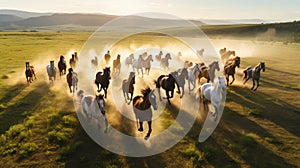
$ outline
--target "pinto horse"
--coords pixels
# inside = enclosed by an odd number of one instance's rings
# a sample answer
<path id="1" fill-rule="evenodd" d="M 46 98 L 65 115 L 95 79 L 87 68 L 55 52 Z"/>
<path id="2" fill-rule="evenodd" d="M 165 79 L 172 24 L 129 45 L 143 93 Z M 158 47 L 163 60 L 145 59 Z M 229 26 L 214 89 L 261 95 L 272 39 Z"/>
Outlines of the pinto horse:
<path id="1" fill-rule="evenodd" d="M 26 62 L 26 68 L 25 73 L 26 79 L 28 84 L 32 82 L 33 80 L 33 76 L 36 80 L 35 70 L 34 72 L 34 67 L 29 65 L 29 62 Z"/>
<path id="2" fill-rule="evenodd" d="M 232 58 L 232 60 L 227 60 L 226 63 L 224 67 L 224 71 L 227 83 L 227 87 L 230 83 L 231 86 L 232 84 L 235 80 L 234 74 L 235 76 L 235 70 L 237 66 L 239 69 L 240 65 L 240 57 L 236 56 L 235 58 Z M 229 77 L 232 76 L 232 82 L 229 83 Z"/>
<path id="3" fill-rule="evenodd" d="M 243 84 L 244 84 L 251 78 L 252 78 L 253 84 L 252 88 L 250 89 L 256 91 L 259 86 L 260 73 L 261 69 L 264 73 L 265 69 L 265 64 L 264 62 L 260 62 L 258 65 L 253 68 L 251 67 L 246 68 L 243 72 L 244 72 L 244 75 L 243 80 L 244 80 Z M 255 85 L 255 81 L 256 81 L 257 85 L 255 89 L 254 90 Z"/>
<path id="4" fill-rule="evenodd" d="M 122 83 L 122 87 L 123 93 L 125 100 L 126 104 L 127 103 L 127 99 L 128 101 L 129 99 L 128 106 L 132 100 L 133 96 L 134 89 L 135 79 L 135 72 L 130 72 L 128 79 L 123 80 Z M 131 94 L 131 98 L 129 98 L 129 94 L 128 96 L 129 92 Z"/>
<path id="5" fill-rule="evenodd" d="M 67 67 L 65 59 L 63 55 L 62 56 L 61 54 L 60 59 L 58 63 L 58 67 L 60 74 L 60 78 L 61 76 L 66 74 L 66 69 Z"/>
<path id="6" fill-rule="evenodd" d="M 105 98 L 107 98 L 107 90 L 109 86 L 110 82 L 109 80 L 111 79 L 111 74 L 110 67 L 105 67 L 107 68 L 103 69 L 103 75 L 102 72 L 98 72 L 96 75 L 95 83 L 97 87 L 97 91 L 99 92 L 103 89 L 105 94 Z"/>
<path id="7" fill-rule="evenodd" d="M 155 82 L 157 90 L 158 88 L 159 98 L 161 102 L 162 100 L 160 92 L 160 88 L 162 87 L 166 92 L 166 96 L 168 96 L 163 98 L 167 99 L 169 104 L 171 104 L 169 99 L 172 98 L 173 98 L 174 94 L 175 84 L 177 85 L 177 89 L 178 89 L 177 93 L 180 94 L 180 87 L 178 83 L 178 72 L 177 71 L 173 72 L 172 72 L 168 75 L 163 75 L 159 76 L 157 80 Z M 171 95 L 169 94 L 171 91 Z"/>
<path id="8" fill-rule="evenodd" d="M 143 122 L 146 121 L 148 122 L 148 130 L 147 135 L 143 138 L 146 140 L 148 140 L 151 134 L 152 130 L 152 111 L 151 106 L 153 106 L 154 110 L 157 110 L 158 108 L 156 101 L 156 97 L 154 93 L 154 90 L 149 89 L 151 88 L 141 89 L 142 95 L 135 96 L 133 99 L 133 110 L 136 118 L 137 124 L 137 126 L 139 122 L 139 126 L 138 131 L 141 132 L 143 131 Z"/>

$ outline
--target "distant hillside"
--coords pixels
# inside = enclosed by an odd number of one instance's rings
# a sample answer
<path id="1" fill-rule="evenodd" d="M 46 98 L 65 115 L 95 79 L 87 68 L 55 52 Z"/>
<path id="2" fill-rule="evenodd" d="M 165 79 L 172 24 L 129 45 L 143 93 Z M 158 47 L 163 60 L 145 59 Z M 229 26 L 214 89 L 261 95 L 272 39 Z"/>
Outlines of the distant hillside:
<path id="1" fill-rule="evenodd" d="M 42 16 L 51 15 L 51 13 L 41 13 L 31 12 L 16 10 L 4 9 L 0 9 L 0 14 L 11 15 L 17 16 L 23 18 L 37 17 Z"/>
<path id="2" fill-rule="evenodd" d="M 281 23 L 261 24 L 256 24 L 234 25 L 207 25 L 201 26 L 201 29 L 208 35 L 212 37 L 216 37 L 220 38 L 224 37 L 245 38 L 252 38 L 260 40 L 260 39 L 265 40 L 274 41 L 279 40 L 289 42 L 300 42 L 300 21 L 294 22 Z"/>
<path id="3" fill-rule="evenodd" d="M 0 15 L 0 22 L 10 22 L 19 21 L 23 19 L 23 18 L 13 15 L 1 14 Z"/>

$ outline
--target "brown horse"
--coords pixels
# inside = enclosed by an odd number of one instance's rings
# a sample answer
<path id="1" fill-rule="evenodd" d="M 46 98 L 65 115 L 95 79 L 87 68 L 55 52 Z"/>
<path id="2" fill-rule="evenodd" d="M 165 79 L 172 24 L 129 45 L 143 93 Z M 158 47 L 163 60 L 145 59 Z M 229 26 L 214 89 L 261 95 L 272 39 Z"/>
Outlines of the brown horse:
<path id="1" fill-rule="evenodd" d="M 118 53 L 117 57 L 113 62 L 113 71 L 112 69 L 113 73 L 114 74 L 115 74 L 119 75 L 120 73 L 121 68 L 121 64 L 120 59 L 121 57 Z"/>
<path id="2" fill-rule="evenodd" d="M 70 91 L 71 94 L 73 91 L 73 95 L 77 89 L 77 85 L 78 81 L 77 73 L 72 70 L 74 69 L 70 68 L 68 69 L 69 73 L 68 72 L 66 79 L 67 77 L 67 81 Z M 73 89 L 72 91 L 72 87 L 73 85 Z"/>
<path id="3" fill-rule="evenodd" d="M 128 79 L 123 80 L 122 85 L 123 94 L 125 99 L 126 104 L 127 103 L 127 99 L 128 101 L 129 99 L 128 106 L 132 100 L 133 96 L 134 89 L 135 79 L 135 72 L 130 72 Z M 128 93 L 132 94 L 131 95 L 131 97 L 130 99 Z"/>
<path id="4" fill-rule="evenodd" d="M 99 92 L 103 89 L 105 94 L 105 98 L 107 98 L 107 90 L 109 86 L 111 77 L 110 67 L 105 67 L 107 68 L 103 69 L 103 75 L 102 72 L 98 72 L 96 75 L 95 83 L 97 87 L 97 91 Z"/>
<path id="5" fill-rule="evenodd" d="M 207 84 L 210 81 L 214 82 L 215 74 L 216 69 L 218 71 L 220 71 L 220 69 L 218 61 L 215 61 L 211 63 L 211 65 L 210 63 L 208 67 L 204 66 L 201 66 L 201 70 L 198 75 L 198 80 L 199 82 L 202 77 L 203 77 L 207 79 Z"/>
<path id="6" fill-rule="evenodd" d="M 106 54 L 105 53 L 104 58 L 106 62 L 106 64 L 109 64 L 110 62 L 111 57 L 109 49 Z"/>
<path id="7" fill-rule="evenodd" d="M 232 60 L 227 60 L 226 63 L 224 67 L 224 71 L 227 83 L 227 87 L 229 84 L 229 77 L 232 76 L 232 80 L 233 79 L 231 83 L 230 81 L 230 85 L 232 85 L 235 80 L 234 73 L 235 75 L 235 68 L 238 67 L 239 69 L 240 63 L 240 57 L 237 56 L 231 59 Z"/>
<path id="8" fill-rule="evenodd" d="M 143 122 L 146 121 L 148 122 L 148 132 L 146 136 L 143 138 L 146 140 L 148 140 L 152 131 L 152 111 L 151 106 L 153 106 L 154 110 L 157 110 L 158 108 L 156 101 L 156 97 L 154 93 L 154 90 L 149 89 L 151 88 L 141 89 L 142 95 L 135 96 L 133 99 L 133 109 L 136 119 L 137 123 L 139 123 L 139 126 L 138 131 L 141 132 L 143 131 Z"/>
<path id="9" fill-rule="evenodd" d="M 75 51 L 73 55 L 72 53 L 72 57 L 69 61 L 69 63 L 72 69 L 73 68 L 74 69 L 75 68 L 78 61 L 77 51 L 76 53 Z"/>
<path id="10" fill-rule="evenodd" d="M 32 82 L 33 80 L 33 76 L 36 80 L 35 70 L 34 72 L 34 67 L 29 65 L 29 62 L 26 62 L 26 68 L 25 73 L 26 79 L 28 83 L 28 84 Z"/>

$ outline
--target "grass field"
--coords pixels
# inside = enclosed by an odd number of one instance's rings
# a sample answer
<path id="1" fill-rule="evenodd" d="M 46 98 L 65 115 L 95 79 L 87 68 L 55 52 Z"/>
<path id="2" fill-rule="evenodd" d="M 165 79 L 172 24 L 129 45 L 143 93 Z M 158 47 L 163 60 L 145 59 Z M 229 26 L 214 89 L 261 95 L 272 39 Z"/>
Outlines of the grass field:
<path id="1" fill-rule="evenodd" d="M 7 167 L 157 167 L 300 167 L 300 134 L 299 130 L 300 124 L 300 87 L 299 83 L 300 77 L 299 43 L 290 43 L 286 45 L 280 42 L 253 41 L 225 39 L 215 39 L 211 41 L 217 49 L 225 47 L 236 51 L 242 59 L 241 66 L 237 73 L 237 82 L 232 86 L 228 87 L 226 105 L 222 118 L 217 128 L 210 138 L 202 144 L 197 141 L 203 121 L 203 114 L 199 113 L 198 119 L 188 134 L 176 145 L 170 149 L 160 154 L 143 158 L 125 157 L 114 154 L 102 148 L 92 141 L 82 128 L 78 121 L 73 104 L 72 98 L 68 91 L 64 76 L 57 80 L 54 86 L 50 85 L 47 80 L 45 68 L 51 58 L 58 62 L 59 55 L 63 54 L 69 57 L 70 52 L 79 51 L 91 33 L 62 33 L 12 32 L 8 33 L 0 32 L 0 53 L 1 57 L 0 70 L 0 167 Z M 254 66 L 261 60 L 266 61 L 266 71 L 261 74 L 261 85 L 257 92 L 250 91 L 250 80 L 245 87 L 241 84 L 241 70 L 250 65 Z M 24 70 L 26 60 L 31 62 L 37 69 L 37 80 L 28 86 L 25 81 Z M 176 108 L 167 106 L 162 121 L 161 129 L 165 128 L 173 121 L 177 114 Z M 119 120 L 111 124 L 126 133 L 132 131 L 118 123 L 127 121 L 116 115 Z M 108 112 L 116 110 L 114 106 L 108 105 Z"/>

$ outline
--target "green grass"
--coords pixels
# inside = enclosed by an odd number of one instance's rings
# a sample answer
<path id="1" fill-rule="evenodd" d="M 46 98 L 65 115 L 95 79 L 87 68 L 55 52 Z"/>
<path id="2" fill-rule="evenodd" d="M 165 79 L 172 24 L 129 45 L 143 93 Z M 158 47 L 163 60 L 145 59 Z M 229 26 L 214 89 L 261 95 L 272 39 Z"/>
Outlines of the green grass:
<path id="1" fill-rule="evenodd" d="M 1 156 L 0 165 L 7 167 L 51 167 L 55 166 L 68 167 L 260 167 L 272 166 L 277 167 L 295 167 L 300 164 L 298 152 L 300 142 L 298 130 L 299 112 L 299 89 L 297 89 L 299 78 L 296 74 L 299 69 L 298 65 L 299 46 L 295 44 L 291 45 L 265 43 L 251 44 L 253 57 L 242 58 L 242 68 L 252 65 L 256 65 L 258 60 L 262 59 L 266 60 L 267 71 L 261 74 L 262 82 L 257 92 L 250 91 L 248 84 L 245 88 L 234 85 L 228 89 L 228 101 L 220 123 L 214 133 L 208 140 L 201 144 L 197 142 L 203 122 L 197 121 L 187 136 L 172 148 L 158 155 L 141 158 L 133 158 L 116 155 L 100 147 L 86 134 L 77 119 L 71 97 L 61 90 L 55 90 L 44 81 L 44 65 L 48 63 L 50 58 L 57 60 L 59 55 L 66 54 L 72 49 L 79 51 L 90 33 L 23 32 L 0 32 L 0 54 L 2 55 L 0 65 L 0 152 Z M 43 68 L 37 74 L 38 79 L 28 86 L 24 78 L 25 61 L 30 61 Z M 171 108 L 166 108 L 159 120 L 162 128 L 167 128 L 172 124 L 177 113 Z M 211 40 L 219 48 L 227 46 L 240 52 L 240 41 L 227 41 Z M 137 47 L 147 40 L 151 40 L 146 33 L 137 37 Z M 120 120 L 116 128 L 126 131 L 133 131 L 127 125 Z M 130 38 L 119 43 L 126 45 L 130 46 Z M 178 132 L 182 131 L 182 127 L 179 123 L 175 128 Z M 167 37 L 160 37 L 159 43 L 162 44 Z M 225 31 L 239 28 L 232 26 Z M 245 25 L 245 29 L 251 27 L 251 25 Z M 3 80 L 5 75 L 9 78 Z M 110 106 L 109 109 L 117 110 Z M 236 76 L 239 82 L 240 77 Z"/>

